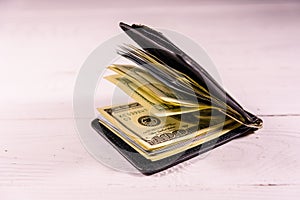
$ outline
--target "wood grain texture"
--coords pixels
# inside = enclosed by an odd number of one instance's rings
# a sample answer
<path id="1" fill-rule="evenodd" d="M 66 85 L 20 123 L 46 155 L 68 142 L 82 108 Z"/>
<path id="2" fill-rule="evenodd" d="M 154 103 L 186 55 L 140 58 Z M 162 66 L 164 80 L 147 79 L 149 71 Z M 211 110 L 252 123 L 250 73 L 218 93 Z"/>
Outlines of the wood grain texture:
<path id="1" fill-rule="evenodd" d="M 76 3 L 71 5 L 65 1 L 58 3 L 43 3 L 32 0 L 26 2 L 18 1 L 0 2 L 0 92 L 0 200 L 71 199 L 200 199 L 300 199 L 300 127 L 299 80 L 300 26 L 300 4 L 295 1 L 247 1 L 243 2 L 231 1 L 227 4 L 220 1 L 211 1 L 180 3 L 156 1 L 150 4 L 132 0 L 119 6 L 111 3 L 102 4 L 92 1 L 88 4 Z M 149 177 L 138 174 L 126 173 L 110 168 L 96 161 L 83 147 L 74 126 L 72 107 L 72 92 L 78 70 L 91 51 L 108 38 L 120 32 L 117 26 L 119 21 L 143 23 L 155 27 L 175 30 L 191 38 L 205 48 L 217 66 L 225 87 L 247 109 L 261 116 L 265 123 L 264 128 L 256 133 L 232 141 L 206 154 Z"/>

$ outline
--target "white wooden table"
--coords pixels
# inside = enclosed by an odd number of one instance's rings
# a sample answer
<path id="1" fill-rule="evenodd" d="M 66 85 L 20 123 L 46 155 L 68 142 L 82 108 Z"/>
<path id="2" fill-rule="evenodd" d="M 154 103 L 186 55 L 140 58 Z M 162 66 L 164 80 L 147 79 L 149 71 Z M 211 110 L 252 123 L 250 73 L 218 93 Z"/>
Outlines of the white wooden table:
<path id="1" fill-rule="evenodd" d="M 278 1 L 266 2 L 238 2 L 232 1 L 228 4 L 220 2 L 184 3 L 153 1 L 146 3 L 135 1 L 120 4 L 91 2 L 86 4 L 78 2 L 63 1 L 59 3 L 47 2 L 31 1 L 0 1 L 0 8 L 0 112 L 0 200 L 37 199 L 73 199 L 202 199 L 300 199 L 300 100 L 299 80 L 300 52 L 300 4 L 296 2 L 282 2 Z M 214 150 L 204 159 L 195 158 L 163 172 L 149 177 L 120 172 L 103 165 L 90 156 L 82 145 L 74 127 L 72 111 L 72 97 L 73 87 L 77 72 L 91 51 L 103 42 L 121 31 L 118 27 L 119 20 L 129 23 L 142 23 L 153 27 L 173 30 L 188 36 L 204 47 L 215 63 L 229 92 L 246 108 L 262 117 L 265 125 L 263 129 L 251 135 L 230 142 Z"/>

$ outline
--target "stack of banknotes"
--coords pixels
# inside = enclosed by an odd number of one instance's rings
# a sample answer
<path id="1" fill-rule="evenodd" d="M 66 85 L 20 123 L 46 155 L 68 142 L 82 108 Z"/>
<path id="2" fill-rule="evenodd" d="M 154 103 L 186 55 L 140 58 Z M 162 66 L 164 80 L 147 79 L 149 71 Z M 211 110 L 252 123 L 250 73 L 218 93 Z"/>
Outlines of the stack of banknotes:
<path id="1" fill-rule="evenodd" d="M 257 129 L 262 127 L 262 121 L 246 111 L 210 76 L 205 69 L 193 60 L 159 32 L 142 25 L 129 25 L 121 23 L 121 27 L 141 48 L 131 45 L 122 45 L 117 53 L 132 61 L 137 65 L 114 64 L 107 68 L 115 73 L 104 78 L 123 91 L 135 101 L 122 105 L 114 105 L 98 108 L 99 114 L 98 121 L 104 126 L 130 146 L 137 152 L 150 161 L 157 161 L 184 152 L 189 149 L 215 139 L 241 126 Z"/>

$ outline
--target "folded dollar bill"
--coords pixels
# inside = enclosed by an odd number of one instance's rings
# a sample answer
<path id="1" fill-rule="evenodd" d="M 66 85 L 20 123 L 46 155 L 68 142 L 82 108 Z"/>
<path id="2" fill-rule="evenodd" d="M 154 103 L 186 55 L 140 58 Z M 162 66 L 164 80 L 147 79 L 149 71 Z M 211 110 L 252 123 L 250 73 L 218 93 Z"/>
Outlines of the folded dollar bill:
<path id="1" fill-rule="evenodd" d="M 174 154 L 179 153 L 202 143 L 210 139 L 216 138 L 228 132 L 232 129 L 239 127 L 241 124 L 237 123 L 233 120 L 229 118 L 224 121 L 224 118 L 216 116 L 212 118 L 203 115 L 200 120 L 197 116 L 192 116 L 200 113 L 190 113 L 190 119 L 182 121 L 181 117 L 176 116 L 160 117 L 150 114 L 149 110 L 138 103 L 132 103 L 132 104 L 101 108 L 97 109 L 100 113 L 99 118 L 99 122 L 105 126 L 125 141 L 129 145 L 146 158 L 153 161 L 162 159 Z"/>
<path id="2" fill-rule="evenodd" d="M 205 69 L 177 47 L 161 33 L 143 25 L 128 25 L 120 22 L 120 26 L 130 38 L 134 40 L 139 46 L 123 45 L 117 50 L 120 55 L 134 62 L 137 65 L 113 64 L 107 68 L 115 73 L 104 78 L 122 90 L 135 101 L 122 105 L 114 105 L 98 108 L 99 115 L 97 120 L 93 121 L 93 127 L 106 139 L 126 158 L 137 168 L 145 174 L 150 174 L 164 169 L 223 143 L 235 137 L 262 127 L 262 120 L 242 108 L 214 79 Z"/>

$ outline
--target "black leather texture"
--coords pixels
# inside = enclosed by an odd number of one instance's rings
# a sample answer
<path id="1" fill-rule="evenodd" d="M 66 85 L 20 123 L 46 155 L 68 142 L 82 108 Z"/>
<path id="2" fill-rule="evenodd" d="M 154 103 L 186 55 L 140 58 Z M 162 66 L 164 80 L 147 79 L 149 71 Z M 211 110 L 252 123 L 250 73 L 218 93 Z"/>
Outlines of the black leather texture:
<path id="1" fill-rule="evenodd" d="M 142 173 L 146 175 L 150 175 L 161 171 L 187 160 L 200 154 L 204 153 L 217 147 L 237 137 L 245 135 L 252 132 L 257 129 L 241 126 L 213 140 L 209 141 L 197 146 L 187 150 L 185 152 L 178 154 L 156 161 L 152 161 L 147 159 L 127 144 L 120 138 L 100 123 L 98 119 L 94 119 L 91 124 L 94 129 L 105 139 L 121 154 L 137 169 Z M 256 117 L 254 116 L 249 113 L 251 116 Z"/>

